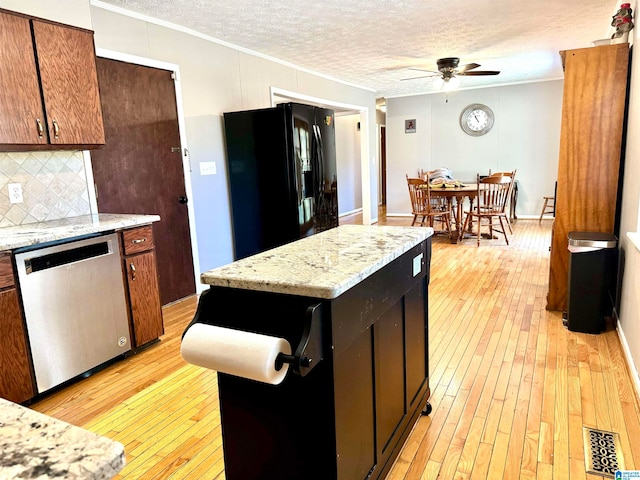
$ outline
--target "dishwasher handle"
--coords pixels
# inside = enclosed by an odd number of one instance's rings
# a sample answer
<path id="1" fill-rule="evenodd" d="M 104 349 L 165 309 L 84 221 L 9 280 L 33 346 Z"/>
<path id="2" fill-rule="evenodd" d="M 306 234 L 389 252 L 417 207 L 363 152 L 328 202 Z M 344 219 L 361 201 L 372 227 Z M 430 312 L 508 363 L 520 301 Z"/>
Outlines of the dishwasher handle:
<path id="1" fill-rule="evenodd" d="M 112 253 L 108 240 L 101 242 L 52 253 L 25 259 L 25 270 L 27 274 L 30 274 L 69 264 L 102 256 Z"/>

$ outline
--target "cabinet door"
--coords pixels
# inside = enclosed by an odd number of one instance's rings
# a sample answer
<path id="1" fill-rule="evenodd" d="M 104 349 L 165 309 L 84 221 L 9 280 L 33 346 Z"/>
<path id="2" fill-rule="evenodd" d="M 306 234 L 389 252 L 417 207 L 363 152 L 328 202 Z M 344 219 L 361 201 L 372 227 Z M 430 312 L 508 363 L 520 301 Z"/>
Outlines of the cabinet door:
<path id="1" fill-rule="evenodd" d="M 375 415 L 372 358 L 372 338 L 371 329 L 368 329 L 334 360 L 335 413 L 337 478 L 341 480 L 365 479 L 376 464 L 375 439 Z"/>
<path id="2" fill-rule="evenodd" d="M 427 318 L 428 314 L 427 303 L 427 286 L 425 280 L 421 280 L 405 295 L 405 332 L 406 390 L 406 399 L 410 412 L 415 408 L 415 403 L 423 401 L 420 394 L 423 390 L 428 378 L 428 325 Z"/>
<path id="3" fill-rule="evenodd" d="M 162 315 L 159 296 L 155 251 L 149 251 L 138 255 L 126 257 L 125 259 L 134 333 L 136 347 L 156 339 L 164 333 Z"/>
<path id="4" fill-rule="evenodd" d="M 105 140 L 95 61 L 95 53 L 92 32 L 33 20 L 33 29 L 43 96 L 51 144 L 88 145 L 104 144 Z"/>
<path id="5" fill-rule="evenodd" d="M 33 384 L 29 362 L 29 356 L 26 343 L 25 332 L 20 310 L 16 288 L 0 291 L 0 397 L 19 403 L 23 402 L 34 396 Z"/>
<path id="6" fill-rule="evenodd" d="M 5 13 L 0 13 L 0 144 L 47 144 L 48 140 L 44 128 L 44 118 L 32 40 L 29 19 Z"/>
<path id="7" fill-rule="evenodd" d="M 405 352 L 403 310 L 403 301 L 398 301 L 379 318 L 374 325 L 375 398 L 376 402 L 376 430 L 378 458 L 381 459 L 388 455 L 388 447 L 395 447 L 395 435 L 406 414 L 405 387 Z"/>

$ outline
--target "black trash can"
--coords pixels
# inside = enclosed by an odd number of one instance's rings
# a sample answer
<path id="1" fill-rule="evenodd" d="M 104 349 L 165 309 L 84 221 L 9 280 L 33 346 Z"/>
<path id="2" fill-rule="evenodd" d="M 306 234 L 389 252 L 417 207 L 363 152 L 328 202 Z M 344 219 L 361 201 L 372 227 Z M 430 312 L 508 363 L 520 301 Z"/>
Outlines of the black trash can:
<path id="1" fill-rule="evenodd" d="M 571 331 L 596 334 L 605 330 L 605 317 L 612 315 L 615 283 L 615 272 L 617 253 L 617 239 L 615 235 L 609 233 L 595 232 L 569 232 L 569 258 L 567 312 L 565 324 Z"/>

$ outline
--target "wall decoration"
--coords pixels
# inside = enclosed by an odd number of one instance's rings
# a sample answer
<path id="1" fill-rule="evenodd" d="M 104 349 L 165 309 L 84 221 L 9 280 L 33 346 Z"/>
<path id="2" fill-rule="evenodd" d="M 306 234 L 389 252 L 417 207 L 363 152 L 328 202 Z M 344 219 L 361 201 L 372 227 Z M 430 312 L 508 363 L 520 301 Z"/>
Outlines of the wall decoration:
<path id="1" fill-rule="evenodd" d="M 416 119 L 407 119 L 409 120 L 405 120 L 405 133 L 415 133 L 416 131 Z"/>

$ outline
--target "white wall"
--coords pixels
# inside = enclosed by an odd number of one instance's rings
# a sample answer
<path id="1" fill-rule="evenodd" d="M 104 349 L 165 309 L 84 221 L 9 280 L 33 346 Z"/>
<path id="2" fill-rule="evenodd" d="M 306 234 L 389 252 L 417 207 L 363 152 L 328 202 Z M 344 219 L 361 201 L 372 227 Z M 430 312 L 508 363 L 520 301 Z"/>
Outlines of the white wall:
<path id="1" fill-rule="evenodd" d="M 368 107 L 369 143 L 369 155 L 372 165 L 370 183 L 377 185 L 376 125 L 375 120 L 375 92 L 343 84 L 225 46 L 189 32 L 176 30 L 152 20 L 124 15 L 122 11 L 113 11 L 96 2 L 91 8 L 96 47 L 118 52 L 171 63 L 179 66 L 187 140 L 196 146 L 191 155 L 193 196 L 198 247 L 202 271 L 230 262 L 233 258 L 227 187 L 223 165 L 225 154 L 222 136 L 222 112 L 269 107 L 271 103 L 270 88 L 276 88 L 341 103 Z M 216 161 L 218 174 L 213 176 L 199 176 L 200 161 Z M 377 188 L 371 188 L 371 205 L 377 205 Z M 202 128 L 194 128 L 199 122 L 206 122 Z"/>
<path id="2" fill-rule="evenodd" d="M 336 162 L 338 178 L 338 202 L 340 215 L 350 213 L 362 209 L 361 160 L 360 133 L 358 129 L 358 124 L 360 120 L 360 114 L 354 115 L 335 116 L 336 151 Z"/>
<path id="3" fill-rule="evenodd" d="M 637 372 L 640 365 L 640 252 L 626 236 L 626 232 L 637 232 L 640 227 L 639 223 L 640 181 L 640 137 L 636 134 L 640 128 L 640 60 L 634 55 L 631 66 L 631 79 L 629 97 L 628 120 L 625 157 L 623 197 L 621 213 L 621 223 L 619 237 L 623 275 L 619 309 L 619 328 L 623 342 L 626 338 L 628 351 L 631 356 L 636 375 L 636 385 L 640 386 L 640 380 L 637 376 Z M 638 35 L 638 27 L 631 31 L 633 44 L 637 43 Z M 632 7 L 637 11 L 638 3 Z"/>
<path id="4" fill-rule="evenodd" d="M 519 216 L 538 216 L 542 206 L 542 196 L 553 195 L 558 163 L 563 81 L 553 81 L 425 95 L 394 98 L 387 99 L 386 129 L 387 137 L 387 214 L 407 214 L 411 211 L 404 174 L 416 175 L 419 169 L 427 170 L 445 166 L 452 170 L 455 177 L 462 181 L 475 181 L 476 174 L 492 171 L 517 169 L 518 191 L 517 212 Z M 495 112 L 494 128 L 484 136 L 473 137 L 463 133 L 459 123 L 461 113 L 470 103 L 484 103 Z M 416 133 L 405 133 L 406 119 L 416 119 Z"/>
<path id="5" fill-rule="evenodd" d="M 88 0 L 65 0 L 61 1 L 45 0 L 0 0 L 0 8 L 14 11 L 33 16 L 83 28 L 92 29 L 91 17 Z"/>

